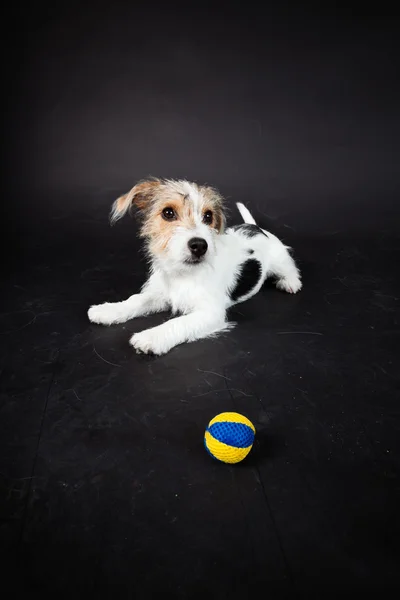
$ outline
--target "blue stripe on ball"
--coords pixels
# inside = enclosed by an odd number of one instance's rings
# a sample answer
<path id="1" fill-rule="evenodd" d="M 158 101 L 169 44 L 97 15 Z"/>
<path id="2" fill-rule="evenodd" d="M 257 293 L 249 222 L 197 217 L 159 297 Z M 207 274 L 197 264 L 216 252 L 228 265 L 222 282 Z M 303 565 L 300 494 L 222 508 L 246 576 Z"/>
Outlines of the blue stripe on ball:
<path id="1" fill-rule="evenodd" d="M 227 422 L 216 422 L 210 426 L 207 430 L 215 439 L 230 446 L 238 448 L 246 448 L 252 444 L 254 440 L 254 431 L 247 425 L 241 423 Z"/>

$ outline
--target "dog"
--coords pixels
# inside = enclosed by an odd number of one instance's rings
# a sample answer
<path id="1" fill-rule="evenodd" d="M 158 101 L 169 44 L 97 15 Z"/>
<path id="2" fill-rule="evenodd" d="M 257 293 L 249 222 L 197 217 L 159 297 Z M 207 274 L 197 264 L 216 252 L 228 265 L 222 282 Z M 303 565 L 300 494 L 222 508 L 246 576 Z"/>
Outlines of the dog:
<path id="1" fill-rule="evenodd" d="M 129 342 L 138 353 L 163 355 L 179 344 L 214 336 L 235 326 L 226 320 L 228 308 L 255 296 L 268 276 L 275 277 L 277 289 L 296 294 L 302 286 L 300 273 L 287 247 L 274 235 L 258 226 L 248 209 L 241 202 L 236 205 L 245 223 L 225 229 L 226 222 L 223 197 L 213 188 L 182 180 L 156 179 L 139 182 L 126 194 L 118 198 L 112 206 L 110 221 L 114 223 L 135 207 L 142 223 L 140 235 L 145 241 L 145 247 L 150 263 L 150 274 L 140 293 L 132 295 L 125 301 L 90 306 L 88 315 L 90 322 L 105 325 L 121 323 L 134 318 L 168 310 L 176 316 L 160 325 L 134 334 Z"/>

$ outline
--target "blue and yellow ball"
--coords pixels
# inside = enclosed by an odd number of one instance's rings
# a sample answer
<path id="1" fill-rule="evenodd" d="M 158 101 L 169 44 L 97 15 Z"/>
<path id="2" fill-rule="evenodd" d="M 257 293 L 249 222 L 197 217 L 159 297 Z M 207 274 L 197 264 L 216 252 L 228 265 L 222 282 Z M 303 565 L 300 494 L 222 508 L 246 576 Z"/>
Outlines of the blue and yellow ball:
<path id="1" fill-rule="evenodd" d="M 225 412 L 218 415 L 211 420 L 205 432 L 204 441 L 205 448 L 212 457 L 223 462 L 233 464 L 242 461 L 249 453 L 253 445 L 255 434 L 255 428 L 251 421 L 244 416 L 235 412 Z"/>

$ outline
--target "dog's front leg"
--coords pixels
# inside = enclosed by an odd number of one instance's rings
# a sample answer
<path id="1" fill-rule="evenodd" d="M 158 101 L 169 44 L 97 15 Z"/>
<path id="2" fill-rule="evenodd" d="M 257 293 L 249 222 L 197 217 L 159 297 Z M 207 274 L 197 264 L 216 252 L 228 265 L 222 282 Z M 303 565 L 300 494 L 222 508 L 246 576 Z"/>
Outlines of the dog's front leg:
<path id="1" fill-rule="evenodd" d="M 152 313 L 161 312 L 169 307 L 167 301 L 161 282 L 154 274 L 149 280 L 141 293 L 130 296 L 127 300 L 121 302 L 109 303 L 105 303 L 93 306 L 89 309 L 88 314 L 89 320 L 94 323 L 108 325 L 125 322 L 136 317 L 148 315 Z"/>
<path id="2" fill-rule="evenodd" d="M 190 342 L 210 336 L 232 327 L 233 326 L 225 321 L 225 315 L 224 311 L 210 311 L 198 310 L 192 313 L 171 319 L 159 326 L 134 334 L 130 340 L 130 343 L 138 353 L 160 355 L 164 354 L 177 345 L 186 342 Z"/>

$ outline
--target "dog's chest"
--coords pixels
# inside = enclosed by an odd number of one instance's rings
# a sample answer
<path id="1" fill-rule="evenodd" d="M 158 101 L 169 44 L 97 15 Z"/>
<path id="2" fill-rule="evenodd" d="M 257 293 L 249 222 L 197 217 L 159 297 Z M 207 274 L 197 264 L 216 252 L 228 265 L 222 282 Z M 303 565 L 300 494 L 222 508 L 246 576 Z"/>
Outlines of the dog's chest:
<path id="1" fill-rule="evenodd" d="M 187 313 L 193 311 L 198 304 L 199 296 L 199 290 L 197 286 L 189 281 L 187 282 L 179 282 L 174 281 L 169 287 L 168 299 L 172 310 L 175 313 Z"/>
<path id="2" fill-rule="evenodd" d="M 168 282 L 168 300 L 172 311 L 176 313 L 186 313 L 201 309 L 208 307 L 213 303 L 218 303 L 223 305 L 223 290 L 224 286 L 219 282 L 206 270 L 199 271 L 198 276 L 191 276 L 175 278 Z"/>

